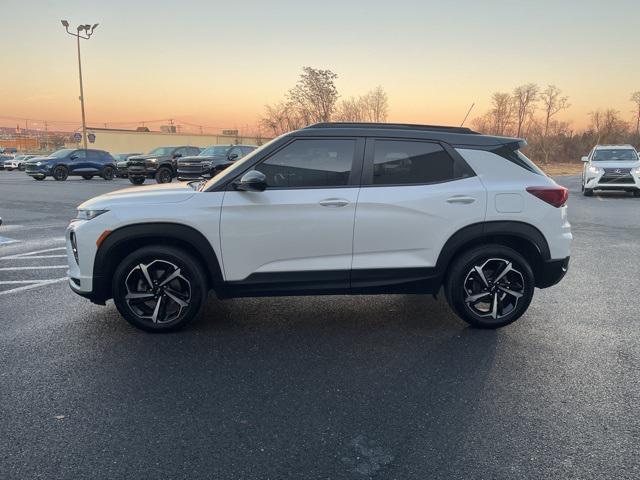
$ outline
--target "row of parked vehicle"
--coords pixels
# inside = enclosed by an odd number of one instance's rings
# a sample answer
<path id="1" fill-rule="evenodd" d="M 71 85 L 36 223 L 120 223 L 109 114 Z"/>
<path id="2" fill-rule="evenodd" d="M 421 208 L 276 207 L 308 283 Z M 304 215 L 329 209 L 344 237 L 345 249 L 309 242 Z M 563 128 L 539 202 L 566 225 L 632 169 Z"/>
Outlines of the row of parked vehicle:
<path id="1" fill-rule="evenodd" d="M 64 181 L 70 176 L 80 176 L 86 180 L 91 180 L 95 176 L 111 181 L 114 177 L 127 178 L 135 185 L 141 185 L 148 179 L 154 179 L 158 183 L 169 183 L 176 177 L 182 181 L 186 181 L 210 178 L 258 147 L 254 145 L 215 145 L 203 149 L 193 146 L 178 146 L 156 147 L 147 154 L 133 153 L 125 153 L 111 154 L 103 150 L 89 149 L 61 149 L 47 156 L 35 155 L 18 155 L 0 159 L 0 167 L 9 170 L 24 170 L 26 174 L 39 181 L 51 177 L 58 181 Z"/>

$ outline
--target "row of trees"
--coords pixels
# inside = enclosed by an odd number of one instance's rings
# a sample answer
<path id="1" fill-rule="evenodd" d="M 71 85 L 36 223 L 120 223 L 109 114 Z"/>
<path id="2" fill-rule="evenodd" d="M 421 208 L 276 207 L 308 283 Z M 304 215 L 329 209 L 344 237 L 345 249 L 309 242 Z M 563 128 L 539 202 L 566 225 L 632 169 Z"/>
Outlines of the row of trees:
<path id="1" fill-rule="evenodd" d="M 338 75 L 330 70 L 316 69 L 309 67 L 304 67 L 296 85 L 288 91 L 284 99 L 275 104 L 265 106 L 265 112 L 260 121 L 261 126 L 271 135 L 275 136 L 315 123 L 333 121 L 373 122 L 386 122 L 388 114 L 388 97 L 383 88 L 379 86 L 361 96 L 339 100 L 340 95 L 335 84 Z"/>
<path id="2" fill-rule="evenodd" d="M 533 82 L 516 87 L 512 92 L 495 92 L 491 98 L 491 108 L 484 114 L 474 120 L 473 124 L 476 130 L 489 134 L 522 137 L 526 138 L 529 144 L 527 153 L 537 160 L 547 163 L 555 161 L 574 160 L 587 153 L 593 145 L 600 143 L 630 143 L 636 145 L 640 144 L 640 91 L 632 93 L 630 100 L 635 106 L 633 123 L 624 121 L 620 112 L 614 109 L 596 110 L 589 114 L 589 126 L 582 132 L 574 132 L 569 122 L 556 119 L 557 115 L 570 107 L 569 99 L 556 85 L 549 85 L 543 89 Z"/>

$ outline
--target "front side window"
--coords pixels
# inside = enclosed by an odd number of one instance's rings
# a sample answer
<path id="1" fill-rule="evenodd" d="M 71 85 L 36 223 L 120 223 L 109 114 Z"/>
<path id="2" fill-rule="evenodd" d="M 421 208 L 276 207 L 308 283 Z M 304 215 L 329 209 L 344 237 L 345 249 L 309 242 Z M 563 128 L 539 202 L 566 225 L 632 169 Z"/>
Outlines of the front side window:
<path id="1" fill-rule="evenodd" d="M 396 140 L 375 140 L 374 149 L 373 185 L 382 185 L 422 184 L 449 181 L 467 176 L 467 172 L 448 154 L 440 144 L 428 142 Z"/>
<path id="2" fill-rule="evenodd" d="M 299 139 L 291 143 L 259 165 L 255 169 L 265 174 L 267 187 L 284 188 L 309 187 L 334 187 L 348 185 L 355 151 L 355 140 L 347 139 Z"/>

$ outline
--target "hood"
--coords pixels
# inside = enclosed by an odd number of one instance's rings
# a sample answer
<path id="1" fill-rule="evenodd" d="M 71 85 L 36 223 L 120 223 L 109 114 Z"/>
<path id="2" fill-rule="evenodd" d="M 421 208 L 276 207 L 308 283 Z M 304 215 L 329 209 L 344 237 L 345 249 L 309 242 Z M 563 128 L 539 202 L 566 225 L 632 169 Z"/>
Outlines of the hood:
<path id="1" fill-rule="evenodd" d="M 142 160 L 153 159 L 151 158 L 164 159 L 171 158 L 171 156 L 169 155 L 154 155 L 146 154 L 144 155 L 138 155 L 132 156 L 127 159 L 129 161 Z"/>
<path id="2" fill-rule="evenodd" d="M 627 169 L 631 168 L 631 169 L 635 168 L 640 167 L 640 160 L 636 161 L 592 161 L 591 164 L 592 166 L 610 169 L 610 168 L 617 169 L 615 168 Z"/>
<path id="3" fill-rule="evenodd" d="M 89 209 L 109 209 L 116 206 L 121 206 L 147 204 L 157 204 L 176 203 L 185 201 L 192 197 L 196 192 L 186 183 L 168 183 L 161 184 L 128 188 L 107 193 L 88 200 L 81 204 L 78 208 Z"/>
<path id="4" fill-rule="evenodd" d="M 208 155 L 204 156 L 202 155 L 181 157 L 178 159 L 178 163 L 183 162 L 181 161 L 188 162 L 194 162 L 211 161 L 215 161 L 226 160 L 227 158 L 225 154 L 220 155 Z"/>
<path id="5" fill-rule="evenodd" d="M 46 156 L 40 156 L 38 157 L 34 157 L 24 161 L 24 163 L 34 163 L 39 162 L 52 160 L 52 159 Z"/>

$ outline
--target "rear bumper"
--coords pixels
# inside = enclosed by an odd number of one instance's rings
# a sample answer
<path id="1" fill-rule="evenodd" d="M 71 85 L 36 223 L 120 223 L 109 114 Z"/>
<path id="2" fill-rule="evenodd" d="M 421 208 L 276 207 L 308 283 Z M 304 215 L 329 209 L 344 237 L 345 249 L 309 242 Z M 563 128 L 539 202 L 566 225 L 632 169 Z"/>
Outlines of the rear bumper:
<path id="1" fill-rule="evenodd" d="M 563 279 L 567 272 L 569 267 L 570 257 L 565 257 L 567 258 L 556 260 L 550 260 L 543 262 L 539 270 L 536 275 L 536 286 L 539 288 L 547 288 L 557 284 Z"/>

